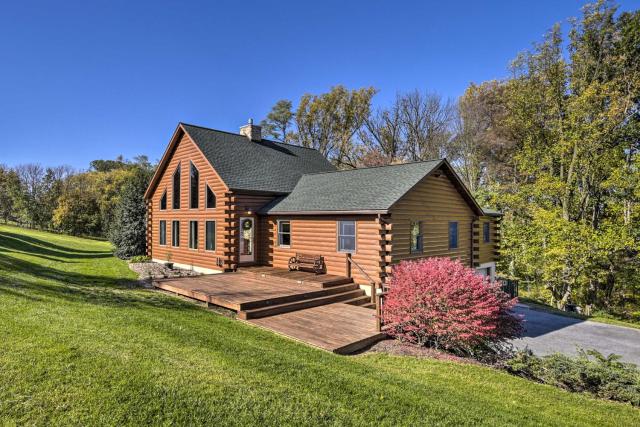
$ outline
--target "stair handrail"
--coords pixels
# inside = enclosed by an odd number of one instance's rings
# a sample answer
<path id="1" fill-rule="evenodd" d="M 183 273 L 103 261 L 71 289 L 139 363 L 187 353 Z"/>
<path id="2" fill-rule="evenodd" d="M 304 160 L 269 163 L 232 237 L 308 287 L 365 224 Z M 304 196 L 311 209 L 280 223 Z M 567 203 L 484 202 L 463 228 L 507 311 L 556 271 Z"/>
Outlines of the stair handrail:
<path id="1" fill-rule="evenodd" d="M 378 295 L 377 290 L 378 283 L 371 278 L 371 277 L 354 259 L 353 261 L 351 254 L 347 252 L 346 256 L 347 264 L 355 266 L 364 277 L 369 281 L 371 288 L 371 303 L 373 303 L 376 309 L 376 327 L 379 332 L 381 329 L 381 299 Z M 347 268 L 348 276 L 351 277 L 351 269 Z"/>

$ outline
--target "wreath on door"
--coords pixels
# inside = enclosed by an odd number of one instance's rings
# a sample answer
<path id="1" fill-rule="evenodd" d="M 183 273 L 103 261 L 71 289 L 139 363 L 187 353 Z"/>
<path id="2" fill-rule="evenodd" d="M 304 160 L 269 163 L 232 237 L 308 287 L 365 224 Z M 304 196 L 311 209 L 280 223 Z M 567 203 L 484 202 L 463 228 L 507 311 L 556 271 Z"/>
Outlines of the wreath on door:
<path id="1" fill-rule="evenodd" d="M 243 220 L 242 225 L 243 230 L 250 230 L 252 227 L 252 220 L 248 219 L 244 219 L 246 220 Z"/>

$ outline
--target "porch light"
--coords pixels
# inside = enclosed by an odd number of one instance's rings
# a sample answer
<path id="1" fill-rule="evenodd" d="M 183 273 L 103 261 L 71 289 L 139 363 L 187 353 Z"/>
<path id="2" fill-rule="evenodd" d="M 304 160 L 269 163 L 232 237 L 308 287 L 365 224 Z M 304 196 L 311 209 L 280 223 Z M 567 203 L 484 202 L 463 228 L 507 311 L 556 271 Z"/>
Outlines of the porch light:
<path id="1" fill-rule="evenodd" d="M 252 211 L 251 208 L 247 207 L 245 207 L 245 210 L 248 215 L 252 215 Z"/>

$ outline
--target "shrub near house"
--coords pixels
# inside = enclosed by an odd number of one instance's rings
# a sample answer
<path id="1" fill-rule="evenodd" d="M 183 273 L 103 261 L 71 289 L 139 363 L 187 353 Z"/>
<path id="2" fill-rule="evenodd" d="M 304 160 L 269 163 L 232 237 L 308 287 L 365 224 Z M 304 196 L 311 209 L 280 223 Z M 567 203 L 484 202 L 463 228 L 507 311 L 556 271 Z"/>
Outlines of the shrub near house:
<path id="1" fill-rule="evenodd" d="M 499 284 L 489 281 L 461 263 L 447 258 L 431 258 L 412 262 L 403 262 L 395 266 L 382 314 L 384 323 L 389 327 L 389 333 L 399 339 L 421 345 L 427 345 L 463 354 L 473 354 L 481 350 L 499 350 L 508 339 L 519 336 L 522 330 L 521 319 L 510 313 L 517 301 L 500 290 Z"/>

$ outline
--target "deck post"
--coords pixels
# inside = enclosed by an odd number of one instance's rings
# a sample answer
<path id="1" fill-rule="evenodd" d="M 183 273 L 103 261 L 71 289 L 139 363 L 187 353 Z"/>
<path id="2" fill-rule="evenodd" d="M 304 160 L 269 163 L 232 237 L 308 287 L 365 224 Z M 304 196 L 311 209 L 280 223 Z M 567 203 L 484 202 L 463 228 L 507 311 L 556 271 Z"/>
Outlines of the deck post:
<path id="1" fill-rule="evenodd" d="M 346 277 L 351 278 L 352 278 L 351 258 L 351 253 L 346 253 L 346 258 L 345 263 L 346 261 L 345 269 L 345 273 Z"/>

